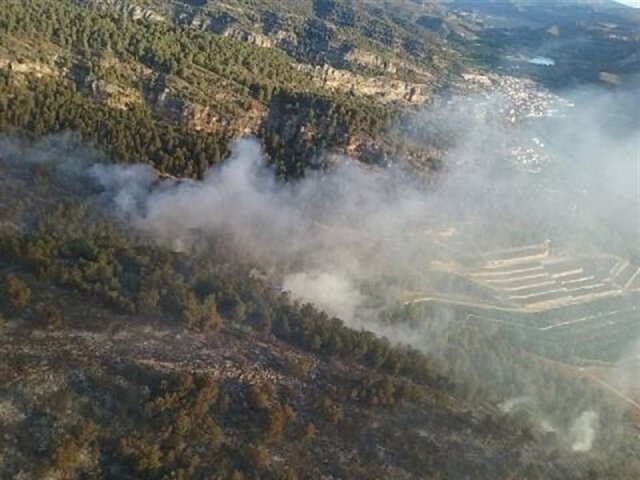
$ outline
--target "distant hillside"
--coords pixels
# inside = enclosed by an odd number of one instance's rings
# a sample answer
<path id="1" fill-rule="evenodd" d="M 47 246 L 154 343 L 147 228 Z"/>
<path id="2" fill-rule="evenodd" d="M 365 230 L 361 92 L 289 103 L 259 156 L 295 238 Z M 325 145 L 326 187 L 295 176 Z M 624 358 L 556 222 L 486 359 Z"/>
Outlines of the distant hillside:
<path id="1" fill-rule="evenodd" d="M 225 156 L 228 140 L 251 133 L 260 137 L 274 165 L 283 178 L 300 176 L 308 167 L 318 168 L 330 162 L 325 153 L 348 153 L 366 162 L 382 165 L 395 158 L 403 143 L 386 134 L 400 111 L 415 108 L 434 99 L 441 90 L 464 83 L 461 73 L 495 67 L 514 75 L 530 75 L 554 87 L 587 82 L 624 84 L 638 69 L 637 34 L 625 17 L 613 26 L 607 19 L 625 9 L 610 7 L 604 13 L 594 8 L 545 4 L 528 6 L 486 3 L 481 11 L 475 2 L 393 2 L 389 4 L 321 0 L 281 2 L 228 0 L 223 2 L 151 0 L 143 1 L 107 0 L 36 0 L 28 2 L 8 2 L 0 22 L 0 72 L 2 76 L 2 130 L 37 135 L 65 130 L 78 131 L 87 139 L 98 143 L 116 159 L 148 162 L 160 171 L 179 176 L 198 176 Z M 513 28 L 492 26 L 485 16 L 497 9 L 510 20 L 524 17 L 544 23 Z M 524 55 L 553 57 L 554 68 L 543 68 L 507 59 Z M 430 152 L 417 153 L 428 166 Z"/>
<path id="2" fill-rule="evenodd" d="M 33 1 L 8 3 L 0 28 L 3 38 L 0 60 L 4 75 L 4 98 L 30 97 L 34 100 L 20 105 L 5 102 L 4 129 L 38 134 L 66 129 L 80 130 L 85 137 L 103 145 L 117 158 L 137 157 L 172 175 L 198 175 L 225 155 L 225 145 L 230 138 L 251 133 L 261 136 L 274 163 L 285 177 L 299 175 L 314 159 L 316 148 L 362 151 L 365 159 L 368 141 L 379 138 L 397 107 L 424 102 L 454 72 L 459 56 L 437 38 L 425 32 L 414 34 L 404 26 L 368 14 L 366 9 L 357 10 L 358 21 L 349 27 L 341 18 L 346 14 L 331 2 L 290 3 L 275 10 L 268 2 L 258 3 L 250 11 L 235 2 L 196 5 L 183 2 L 61 1 Z M 110 118 L 137 117 L 122 133 L 114 133 Z M 135 131 L 143 123 L 146 133 L 136 137 L 149 139 L 133 146 L 125 131 Z M 178 135 L 192 138 L 172 147 L 165 141 Z M 43 103 L 61 101 L 64 105 L 42 111 Z M 79 122 L 81 106 L 88 105 L 86 122 Z M 104 112 L 96 122 L 90 118 L 98 111 Z M 54 109 L 55 119 L 47 118 Z"/>
<path id="3" fill-rule="evenodd" d="M 472 49 L 473 55 L 509 74 L 530 76 L 554 88 L 565 88 L 597 83 L 636 88 L 640 67 L 638 52 L 640 37 L 640 11 L 610 0 L 575 1 L 571 0 L 545 1 L 490 1 L 449 0 L 446 4 L 452 12 L 462 17 L 475 26 L 479 41 Z M 553 62 L 553 68 L 546 68 L 520 62 L 513 63 L 513 58 L 522 56 L 532 58 L 538 56 L 549 57 Z"/>

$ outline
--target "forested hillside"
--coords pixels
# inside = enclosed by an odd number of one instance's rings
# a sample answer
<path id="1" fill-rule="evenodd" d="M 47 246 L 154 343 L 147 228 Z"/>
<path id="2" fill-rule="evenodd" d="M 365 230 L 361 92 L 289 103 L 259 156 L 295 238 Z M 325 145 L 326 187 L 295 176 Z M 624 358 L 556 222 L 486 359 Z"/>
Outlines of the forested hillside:
<path id="1" fill-rule="evenodd" d="M 482 211 L 484 197 L 494 202 L 493 183 L 477 186 L 481 181 L 502 179 L 497 167 L 478 180 L 479 169 L 465 163 L 467 149 L 493 153 L 486 142 L 466 143 L 500 124 L 500 154 L 538 151 L 512 149 L 511 132 L 557 107 L 550 89 L 598 83 L 615 92 L 627 89 L 637 70 L 638 35 L 629 30 L 629 12 L 608 8 L 604 18 L 579 4 L 556 10 L 527 6 L 537 24 L 492 25 L 494 10 L 476 10 L 473 2 L 394 0 L 0 0 L 0 477 L 22 479 L 488 479 L 629 479 L 640 469 L 635 403 L 581 367 L 615 369 L 622 328 L 613 340 L 579 344 L 587 335 L 544 345 L 524 330 L 502 328 L 514 312 L 504 307 L 488 327 L 467 311 L 469 291 L 489 301 L 493 291 L 464 277 L 442 252 L 464 250 L 461 262 L 478 267 L 482 245 L 508 231 L 519 242 L 538 242 L 547 232 L 516 231 L 528 222 L 486 221 L 481 231 L 468 216 L 458 224 L 438 224 L 450 210 Z M 285 279 L 292 272 L 342 300 L 352 294 L 363 302 L 356 318 L 340 315 L 287 289 Z M 366 266 L 356 292 L 317 267 L 329 257 L 332 265 Z M 423 212 L 427 192 L 447 191 L 446 176 L 454 170 L 478 197 L 444 196 Z M 525 64 L 551 36 L 562 67 L 552 71 Z M 406 298 L 435 295 L 440 287 L 451 292 L 456 306 L 444 311 Z M 518 100 L 496 120 L 482 109 L 497 99 Z M 155 200 L 169 208 L 159 227 L 153 225 Z M 520 3 L 499 13 L 511 22 L 521 18 Z M 634 279 L 635 258 L 614 264 Z M 581 45 L 579 59 L 568 58 L 572 41 Z M 252 170 L 235 169 L 240 157 Z M 539 19 L 555 14 L 553 26 Z M 200 215 L 220 222 L 192 221 Z M 478 114 L 480 127 L 466 121 Z"/>
<path id="2" fill-rule="evenodd" d="M 255 133 L 262 137 L 273 161 L 283 176 L 299 175 L 314 157 L 315 150 L 330 147 L 343 148 L 381 134 L 393 109 L 365 96 L 330 90 L 314 80 L 309 72 L 299 67 L 293 59 L 281 51 L 161 21 L 136 20 L 117 10 L 94 9 L 84 3 L 36 1 L 32 2 L 9 2 L 0 27 L 3 33 L 3 131 L 38 135 L 68 130 L 76 131 L 112 153 L 112 158 L 148 162 L 161 171 L 174 175 L 199 176 L 211 164 L 224 157 L 229 139 L 240 134 Z"/>

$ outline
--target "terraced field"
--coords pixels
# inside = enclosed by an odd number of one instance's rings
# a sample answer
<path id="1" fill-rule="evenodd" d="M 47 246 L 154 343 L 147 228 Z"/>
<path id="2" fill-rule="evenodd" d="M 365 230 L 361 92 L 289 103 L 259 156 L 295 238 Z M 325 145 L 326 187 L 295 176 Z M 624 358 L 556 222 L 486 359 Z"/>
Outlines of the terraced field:
<path id="1" fill-rule="evenodd" d="M 561 305 L 579 303 L 613 295 L 619 295 L 638 288 L 640 269 L 626 260 L 609 257 L 598 259 L 573 257 L 568 255 L 553 255 L 548 245 L 530 246 L 486 254 L 486 264 L 470 273 L 470 277 L 495 289 L 498 295 L 511 301 L 514 305 L 528 311 L 541 311 Z"/>
<path id="2" fill-rule="evenodd" d="M 470 322 L 485 322 L 499 327 L 516 343 L 543 355 L 578 362 L 586 360 L 614 361 L 621 348 L 637 337 L 640 312 L 638 292 L 640 284 L 640 268 L 626 260 L 611 256 L 584 258 L 552 251 L 549 244 L 528 246 L 486 253 L 481 264 L 468 273 L 468 278 L 484 289 L 493 291 L 495 296 L 462 301 L 444 296 L 414 297 L 405 303 L 419 305 L 437 319 L 439 311 L 453 312 L 455 318 L 463 318 Z"/>

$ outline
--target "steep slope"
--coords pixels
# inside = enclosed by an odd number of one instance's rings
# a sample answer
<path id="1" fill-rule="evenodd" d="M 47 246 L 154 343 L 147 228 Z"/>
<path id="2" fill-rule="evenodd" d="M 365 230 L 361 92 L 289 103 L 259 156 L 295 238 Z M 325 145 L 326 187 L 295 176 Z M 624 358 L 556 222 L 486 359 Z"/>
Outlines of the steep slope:
<path id="1" fill-rule="evenodd" d="M 261 281 L 217 239 L 203 256 L 180 255 L 126 233 L 118 222 L 103 216 L 100 188 L 55 169 L 56 163 L 31 163 L 31 154 L 14 150 L 3 153 L 0 197 L 3 204 L 0 267 L 2 282 L 2 315 L 0 413 L 3 432 L 0 470 L 3 476 L 34 478 L 163 478 L 168 475 L 184 478 L 317 478 L 328 475 L 352 478 L 425 478 L 452 477 L 501 478 L 515 473 L 567 479 L 574 459 L 570 457 L 546 467 L 548 452 L 535 441 L 538 434 L 529 425 L 506 419 L 494 408 L 466 403 L 442 376 L 433 360 L 415 351 L 392 345 L 368 333 L 351 330 L 309 305 L 296 305 Z M 90 153 L 85 150 L 59 150 L 66 160 L 73 157 L 80 161 Z M 57 149 L 53 142 L 45 156 Z"/>
<path id="2" fill-rule="evenodd" d="M 527 353 L 503 338 L 460 321 L 454 329 L 433 330 L 434 351 L 440 360 L 366 332 L 352 329 L 309 304 L 294 302 L 258 270 L 264 267 L 238 251 L 224 233 L 203 236 L 195 251 L 164 245 L 113 214 L 106 190 L 91 175 L 105 158 L 67 138 L 51 138 L 35 147 L 3 138 L 0 160 L 0 200 L 4 206 L 0 220 L 1 331 L 0 414 L 3 430 L 0 470 L 3 475 L 39 478 L 165 478 L 316 478 L 327 476 L 354 478 L 588 478 L 593 474 L 606 478 L 626 478 L 637 467 L 633 428 L 624 418 L 624 409 L 612 407 L 601 391 L 574 377 L 573 370 Z M 569 435 L 541 428 L 536 410 L 507 416 L 495 401 L 519 390 L 518 375 L 529 379 L 531 367 L 538 373 L 533 379 Z M 572 412 L 595 404 L 602 418 L 597 449 L 587 454 L 573 447 Z M 475 377 L 489 363 L 496 375 L 489 391 Z M 388 318 L 399 325 L 420 317 L 413 308 Z M 148 188 L 163 188 L 155 178 Z"/>
<path id="3" fill-rule="evenodd" d="M 153 123 L 161 143 L 169 130 L 195 138 L 178 151 L 164 143 L 160 152 L 171 152 L 171 159 L 154 158 L 149 160 L 158 169 L 174 175 L 198 175 L 225 155 L 225 145 L 230 138 L 251 133 L 260 135 L 283 176 L 298 176 L 310 163 L 318 145 L 312 139 L 322 136 L 325 148 L 356 151 L 372 139 L 381 146 L 381 136 L 397 106 L 423 103 L 455 70 L 456 55 L 436 38 L 419 36 L 410 40 L 408 30 L 358 10 L 367 21 L 352 27 L 334 25 L 331 21 L 337 14 L 318 4 L 306 6 L 290 3 L 276 10 L 284 15 L 282 29 L 269 23 L 274 10 L 268 2 L 256 4 L 250 14 L 245 6 L 231 2 L 194 6 L 179 2 L 89 2 L 37 0 L 33 2 L 8 4 L 1 26 L 5 98 L 24 97 L 19 88 L 35 91 L 54 89 L 66 96 L 104 112 L 104 117 L 143 116 L 146 124 Z M 4 130 L 51 132 L 72 128 L 113 152 L 115 158 L 127 158 L 136 149 L 122 133 L 105 139 L 102 133 L 86 131 L 92 127 L 77 124 L 77 114 L 57 107 L 57 118 L 52 123 L 39 100 L 20 105 L 5 102 Z M 376 28 L 390 31 L 390 39 L 376 39 Z M 145 144 L 155 151 L 159 141 L 152 138 Z M 267 30 L 264 41 L 257 40 L 258 30 Z M 187 165 L 186 158 L 196 159 L 195 165 Z M 32 115 L 42 119 L 34 126 Z M 290 39 L 279 43 L 271 37 Z"/>

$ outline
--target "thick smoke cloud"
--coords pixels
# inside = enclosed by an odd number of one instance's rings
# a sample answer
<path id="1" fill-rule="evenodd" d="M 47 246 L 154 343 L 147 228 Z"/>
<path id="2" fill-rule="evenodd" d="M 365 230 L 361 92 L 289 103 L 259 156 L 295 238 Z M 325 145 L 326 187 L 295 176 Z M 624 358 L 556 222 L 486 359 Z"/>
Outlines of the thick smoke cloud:
<path id="1" fill-rule="evenodd" d="M 367 279 L 380 277 L 392 261 L 396 268 L 406 268 L 414 262 L 413 255 L 429 255 L 410 247 L 411 239 L 405 235 L 418 235 L 419 225 L 428 225 L 429 199 L 400 171 L 373 171 L 347 160 L 329 174 L 313 174 L 300 183 L 283 185 L 277 182 L 267 167 L 257 140 L 245 139 L 234 144 L 230 158 L 223 165 L 208 172 L 203 181 L 170 181 L 154 187 L 148 170 L 143 168 L 97 165 L 89 170 L 89 175 L 98 181 L 113 197 L 118 214 L 129 220 L 140 230 L 180 250 L 194 244 L 201 235 L 229 234 L 236 246 L 270 272 L 277 268 L 285 287 L 304 300 L 312 301 L 347 320 L 352 320 L 364 296 L 357 290 Z"/>
<path id="2" fill-rule="evenodd" d="M 445 265 L 467 258 L 478 258 L 483 251 L 551 240 L 577 248 L 608 250 L 637 262 L 639 177 L 638 150 L 638 121 L 632 115 L 637 97 L 594 90 L 567 93 L 572 106 L 555 98 L 557 115 L 546 118 L 525 118 L 515 123 L 505 120 L 515 108 L 512 100 L 500 92 L 461 98 L 423 110 L 400 124 L 393 134 L 403 136 L 408 144 L 433 144 L 434 129 L 449 141 L 449 150 L 443 153 L 443 171 L 425 180 L 400 162 L 387 169 L 373 169 L 343 157 L 330 172 L 310 172 L 303 181 L 284 184 L 276 180 L 255 138 L 236 141 L 225 164 L 210 169 L 203 180 L 158 180 L 151 167 L 140 165 L 110 165 L 101 161 L 86 169 L 86 158 L 97 158 L 86 149 L 75 149 L 58 167 L 65 172 L 79 172 L 95 180 L 107 193 L 117 214 L 151 237 L 179 251 L 189 251 L 203 235 L 229 235 L 236 247 L 299 299 L 312 301 L 350 322 L 372 319 L 371 292 L 375 291 L 375 309 L 401 299 L 403 292 L 429 290 L 434 284 L 427 271 L 436 262 Z M 53 138 L 30 153 L 31 160 L 38 162 L 64 148 L 69 139 Z M 4 154 L 10 155 L 16 146 L 3 141 Z M 534 145 L 526 156 L 516 149 L 522 145 Z M 531 158 L 541 161 L 532 168 Z"/>
<path id="3" fill-rule="evenodd" d="M 575 108 L 565 108 L 564 116 L 524 121 L 518 125 L 504 125 L 499 119 L 509 105 L 498 95 L 482 99 L 466 99 L 464 110 L 458 105 L 418 114 L 412 124 L 431 124 L 435 115 L 457 141 L 445 158 L 445 171 L 434 184 L 421 181 L 412 171 L 396 166 L 386 170 L 375 170 L 344 158 L 330 173 L 311 173 L 299 183 L 280 184 L 271 172 L 256 140 L 246 138 L 233 144 L 231 157 L 220 167 L 212 168 L 201 182 L 182 180 L 156 183 L 149 167 L 96 165 L 89 172 L 112 196 L 117 211 L 142 231 L 180 251 L 189 248 L 200 235 L 229 234 L 237 248 L 261 263 L 266 272 L 281 275 L 278 280 L 298 298 L 315 302 L 349 322 L 358 319 L 358 309 L 364 309 L 370 319 L 363 287 L 386 278 L 387 300 L 397 299 L 403 288 L 427 288 L 429 280 L 420 278 L 433 260 L 445 261 L 491 249 L 544 241 L 545 237 L 583 247 L 607 247 L 608 242 L 621 253 L 632 252 L 637 235 L 638 162 L 637 126 L 614 125 L 615 117 L 601 114 L 616 106 L 617 97 L 593 91 L 574 93 Z M 533 138 L 543 138 L 548 145 L 537 153 L 551 158 L 537 173 L 514 161 L 513 146 Z"/>
<path id="4" fill-rule="evenodd" d="M 76 157 L 87 157 L 84 152 L 60 164 L 61 170 L 92 179 L 102 190 L 114 213 L 142 233 L 178 252 L 205 254 L 198 239 L 223 235 L 272 282 L 300 300 L 313 302 L 355 328 L 364 328 L 426 351 L 430 350 L 432 328 L 445 328 L 456 316 L 442 309 L 437 327 L 383 322 L 382 312 L 402 301 L 409 294 L 447 291 L 456 297 L 465 287 L 438 272 L 455 273 L 459 263 L 476 261 L 484 251 L 541 242 L 548 238 L 568 249 L 604 250 L 637 262 L 638 220 L 638 124 L 620 113 L 629 111 L 628 97 L 592 90 L 571 93 L 556 115 L 546 118 L 526 118 L 518 122 L 503 121 L 513 105 L 501 94 L 467 98 L 420 112 L 398 127 L 394 135 L 404 135 L 409 143 L 431 142 L 433 124 L 451 141 L 439 174 L 425 178 L 399 161 L 387 169 L 372 168 L 341 157 L 329 172 L 310 172 L 301 182 L 280 183 L 268 166 L 257 139 L 238 140 L 231 148 L 231 156 L 221 165 L 209 170 L 202 181 L 169 179 L 160 181 L 151 168 L 140 165 L 121 166 L 99 162 L 87 168 Z M 574 451 L 588 450 L 594 441 L 597 413 L 575 412 L 575 423 L 567 434 Z M 542 162 L 534 169 L 517 148 L 524 144 L 533 145 L 532 150 Z M 535 392 L 521 392 L 524 396 L 515 403 L 533 403 Z M 17 147 L 2 141 L 2 155 L 12 155 Z M 49 140 L 45 148 L 55 148 L 56 141 Z M 506 411 L 517 406 L 504 403 Z"/>

